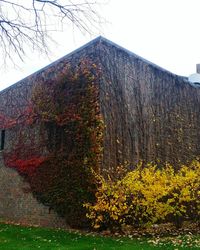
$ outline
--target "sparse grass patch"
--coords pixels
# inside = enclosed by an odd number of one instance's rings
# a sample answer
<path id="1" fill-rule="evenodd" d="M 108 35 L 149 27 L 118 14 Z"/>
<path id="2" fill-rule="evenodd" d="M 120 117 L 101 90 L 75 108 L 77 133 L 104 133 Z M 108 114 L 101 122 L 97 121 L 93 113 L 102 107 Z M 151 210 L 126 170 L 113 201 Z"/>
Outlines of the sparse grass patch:
<path id="1" fill-rule="evenodd" d="M 27 250 L 40 249 L 44 250 L 49 249 L 54 250 L 103 250 L 108 249 L 115 250 L 147 250 L 158 249 L 167 250 L 182 249 L 184 250 L 189 249 L 193 249 L 195 250 L 200 248 L 200 236 L 196 236 L 191 234 L 188 234 L 184 236 L 168 237 L 154 237 L 156 238 L 134 237 L 131 236 L 127 237 L 106 237 L 94 235 L 89 233 L 71 232 L 66 231 L 62 230 L 56 230 L 44 228 L 25 227 L 13 225 L 0 224 L 0 250 Z"/>

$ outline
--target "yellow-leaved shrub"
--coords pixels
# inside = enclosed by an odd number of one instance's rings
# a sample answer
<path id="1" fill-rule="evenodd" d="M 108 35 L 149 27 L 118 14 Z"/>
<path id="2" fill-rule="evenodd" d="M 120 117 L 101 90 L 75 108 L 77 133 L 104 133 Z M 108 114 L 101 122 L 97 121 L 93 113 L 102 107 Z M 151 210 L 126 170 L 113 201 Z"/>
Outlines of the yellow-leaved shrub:
<path id="1" fill-rule="evenodd" d="M 200 162 L 194 161 L 188 166 L 183 166 L 177 171 L 169 164 L 162 168 L 160 168 L 153 164 L 147 164 L 145 167 L 140 164 L 133 170 L 127 173 L 123 178 L 114 181 L 109 178 L 107 179 L 101 177 L 101 184 L 96 194 L 96 204 L 84 204 L 88 211 L 87 216 L 92 222 L 92 226 L 96 229 L 116 228 L 120 229 L 122 225 L 130 225 L 135 227 L 151 225 L 155 223 L 166 222 L 173 222 L 177 227 L 181 225 L 184 220 L 198 221 L 200 218 Z"/>

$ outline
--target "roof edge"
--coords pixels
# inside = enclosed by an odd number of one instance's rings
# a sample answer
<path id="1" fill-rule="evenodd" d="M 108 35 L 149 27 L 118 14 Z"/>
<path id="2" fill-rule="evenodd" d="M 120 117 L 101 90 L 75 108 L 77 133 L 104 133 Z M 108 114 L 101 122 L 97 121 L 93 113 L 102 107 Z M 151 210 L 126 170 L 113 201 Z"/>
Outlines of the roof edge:
<path id="1" fill-rule="evenodd" d="M 180 77 L 186 79 L 188 78 L 186 76 L 182 76 L 174 73 L 154 63 L 148 60 L 143 57 L 142 57 L 127 49 L 122 46 L 117 44 L 106 38 L 102 36 L 100 36 L 97 38 L 101 41 L 105 41 L 104 42 L 109 44 L 125 52 L 130 55 L 135 57 L 149 65 L 150 65 L 155 68 L 172 75 L 178 77 Z"/>
<path id="2" fill-rule="evenodd" d="M 64 56 L 43 67 L 40 69 L 28 75 L 16 82 L 0 91 L 0 94 L 4 92 L 5 91 L 7 91 L 15 85 L 34 75 L 41 73 L 41 72 L 50 67 L 55 65 L 64 59 L 66 59 L 76 53 L 77 53 L 82 50 L 90 46 L 96 44 L 94 43 L 99 43 L 103 40 L 105 41 L 108 39 L 101 37 L 103 36 L 98 36 L 80 47 L 70 52 Z"/>
<path id="3" fill-rule="evenodd" d="M 64 59 L 66 59 L 70 57 L 74 54 L 79 52 L 84 49 L 90 46 L 96 44 L 94 43 L 99 43 L 104 42 L 119 49 L 120 50 L 126 52 L 128 55 L 133 56 L 138 59 L 151 66 L 161 71 L 176 77 L 179 77 L 188 82 L 187 77 L 185 76 L 178 75 L 170 71 L 165 69 L 150 61 L 144 58 L 125 48 L 100 35 L 87 43 L 69 53 L 53 62 L 42 68 L 37 71 L 36 71 L 25 77 L 2 90 L 1 89 L 0 94 L 4 92 L 5 91 L 7 91 L 15 85 L 34 75 L 38 74 L 48 68 L 55 65 Z"/>

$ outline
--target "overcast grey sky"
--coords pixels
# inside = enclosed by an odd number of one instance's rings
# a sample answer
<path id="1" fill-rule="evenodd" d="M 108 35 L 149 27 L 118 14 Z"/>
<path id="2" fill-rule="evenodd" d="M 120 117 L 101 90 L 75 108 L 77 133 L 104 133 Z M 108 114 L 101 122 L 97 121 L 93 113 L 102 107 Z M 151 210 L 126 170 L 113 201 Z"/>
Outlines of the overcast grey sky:
<path id="1" fill-rule="evenodd" d="M 101 8 L 102 15 L 108 20 L 108 23 L 103 25 L 101 35 L 154 63 L 176 74 L 187 76 L 195 72 L 195 67 L 196 63 L 200 63 L 200 33 L 199 29 L 200 25 L 200 0 L 110 0 L 109 3 Z M 27 76 L 86 43 L 100 34 L 96 34 L 92 37 L 88 36 L 84 36 L 77 31 L 70 28 L 67 31 L 55 33 L 54 38 L 59 45 L 51 45 L 51 52 L 49 58 L 37 54 L 29 52 L 24 62 L 17 62 L 20 68 L 14 69 L 11 65 L 6 68 L 1 67 L 0 71 L 1 75 L 0 84 L 0 90 Z M 2 65 L 2 60 L 0 57 L 0 65 Z"/>

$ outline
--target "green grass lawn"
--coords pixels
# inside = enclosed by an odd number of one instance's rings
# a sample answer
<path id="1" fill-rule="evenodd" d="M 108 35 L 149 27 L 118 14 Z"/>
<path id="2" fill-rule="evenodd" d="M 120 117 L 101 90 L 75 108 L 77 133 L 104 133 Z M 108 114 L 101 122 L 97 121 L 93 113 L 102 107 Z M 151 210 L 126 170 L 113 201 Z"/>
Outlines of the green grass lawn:
<path id="1" fill-rule="evenodd" d="M 200 249 L 200 236 L 186 235 L 183 237 L 176 237 L 154 238 L 116 238 L 87 235 L 78 233 L 73 233 L 62 230 L 57 230 L 42 228 L 25 227 L 10 225 L 0 224 L 0 250 L 27 250 L 40 249 L 44 250 L 49 249 L 64 250 L 108 250 L 119 250 L 144 250 L 159 249 L 163 250 L 167 249 L 171 250 L 190 249 Z"/>

